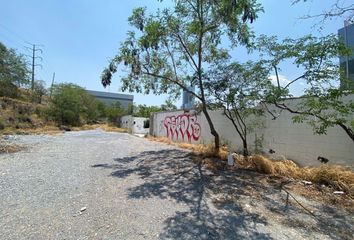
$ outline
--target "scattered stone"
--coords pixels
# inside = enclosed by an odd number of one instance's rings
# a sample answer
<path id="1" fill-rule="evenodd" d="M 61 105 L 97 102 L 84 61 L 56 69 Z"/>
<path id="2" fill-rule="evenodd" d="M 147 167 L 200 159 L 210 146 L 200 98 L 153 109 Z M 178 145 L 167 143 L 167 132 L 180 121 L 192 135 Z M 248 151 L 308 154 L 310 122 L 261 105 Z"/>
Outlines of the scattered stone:
<path id="1" fill-rule="evenodd" d="M 62 124 L 59 128 L 60 130 L 65 131 L 71 131 L 71 128 L 67 126 L 63 125 Z"/>
<path id="2" fill-rule="evenodd" d="M 233 154 L 229 154 L 228 157 L 228 164 L 229 166 L 233 166 L 234 164 L 234 159 Z"/>
<path id="3" fill-rule="evenodd" d="M 314 184 L 310 181 L 307 181 L 303 180 L 304 181 L 300 181 L 305 185 L 311 185 Z"/>

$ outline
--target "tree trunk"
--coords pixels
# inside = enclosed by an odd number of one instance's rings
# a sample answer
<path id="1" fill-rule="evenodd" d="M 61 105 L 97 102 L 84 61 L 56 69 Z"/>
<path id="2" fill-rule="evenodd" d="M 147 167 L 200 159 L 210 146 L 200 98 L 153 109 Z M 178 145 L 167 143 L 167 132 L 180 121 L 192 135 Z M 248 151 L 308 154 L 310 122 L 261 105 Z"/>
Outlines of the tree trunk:
<path id="1" fill-rule="evenodd" d="M 246 157 L 249 155 L 247 141 L 246 139 L 242 138 L 243 146 L 243 155 Z"/>
<path id="2" fill-rule="evenodd" d="M 220 144 L 220 139 L 219 135 L 215 129 L 214 125 L 212 121 L 205 105 L 205 104 L 202 103 L 203 107 L 202 106 L 202 110 L 206 118 L 209 125 L 211 134 L 214 136 L 214 144 L 215 152 L 217 153 L 219 152 Z"/>
<path id="3" fill-rule="evenodd" d="M 351 139 L 354 143 L 354 134 L 353 130 L 349 127 L 348 128 L 345 124 L 339 123 L 338 124 L 346 133 Z"/>

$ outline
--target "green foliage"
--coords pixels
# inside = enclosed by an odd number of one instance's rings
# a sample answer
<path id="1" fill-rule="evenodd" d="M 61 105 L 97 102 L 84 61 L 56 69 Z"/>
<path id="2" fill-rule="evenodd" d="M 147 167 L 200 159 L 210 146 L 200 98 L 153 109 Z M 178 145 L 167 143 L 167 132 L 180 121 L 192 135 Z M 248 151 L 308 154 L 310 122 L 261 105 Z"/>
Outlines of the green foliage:
<path id="1" fill-rule="evenodd" d="M 29 71 L 27 68 L 25 60 L 23 55 L 18 54 L 14 49 L 9 49 L 4 45 L 0 41 L 0 96 L 10 97 L 14 98 L 19 97 L 18 87 L 19 87 L 28 83 L 28 75 Z"/>
<path id="2" fill-rule="evenodd" d="M 172 100 L 171 99 L 167 99 L 164 104 L 161 105 L 161 111 L 168 111 L 177 110 L 177 106 L 173 104 Z"/>
<path id="3" fill-rule="evenodd" d="M 123 108 L 121 106 L 120 102 L 115 102 L 117 103 L 112 104 L 112 106 L 108 107 L 106 107 L 106 115 L 109 121 L 113 123 L 117 123 L 120 117 L 121 117 L 127 114 L 127 111 Z"/>
<path id="4" fill-rule="evenodd" d="M 38 80 L 34 82 L 34 90 L 32 94 L 32 101 L 36 103 L 42 103 L 42 100 L 43 96 L 47 94 L 47 90 L 45 86 L 45 82 L 42 80 Z"/>
<path id="5" fill-rule="evenodd" d="M 134 107 L 133 117 L 139 117 L 150 118 L 151 113 L 156 112 L 162 111 L 160 107 L 156 106 L 147 106 L 145 104 L 141 105 L 138 105 Z"/>
<path id="6" fill-rule="evenodd" d="M 351 54 L 351 50 L 344 47 L 343 43 L 333 35 L 317 38 L 310 36 L 306 36 L 299 39 L 286 39 L 279 43 L 275 37 L 270 38 L 263 36 L 259 39 L 257 48 L 261 51 L 270 69 L 273 68 L 277 77 L 280 70 L 279 66 L 282 62 L 290 60 L 303 72 L 284 86 L 279 83 L 275 86 L 270 86 L 267 91 L 266 102 L 273 104 L 281 110 L 286 110 L 296 115 L 293 118 L 294 122 L 299 123 L 304 122 L 310 124 L 313 128 L 314 133 L 319 134 L 326 134 L 329 127 L 340 126 L 354 142 L 354 129 L 351 123 L 354 115 L 354 105 L 353 101 L 349 96 L 354 93 L 353 90 L 338 89 L 339 78 L 341 70 L 337 61 L 338 56 L 345 56 Z M 303 96 L 297 100 L 295 104 L 284 99 L 292 97 L 289 90 L 291 85 L 300 81 L 306 84 Z"/>
<path id="7" fill-rule="evenodd" d="M 248 145 L 247 138 L 250 132 L 252 132 L 261 127 L 261 123 L 260 118 L 263 113 L 263 109 L 258 106 L 264 99 L 267 93 L 267 89 L 271 84 L 269 79 L 267 78 L 269 70 L 263 62 L 250 62 L 243 64 L 235 62 L 230 64 L 223 62 L 215 65 L 208 75 L 212 80 L 206 85 L 207 89 L 213 100 L 212 106 L 218 109 L 220 108 L 224 110 L 224 114 L 232 123 L 243 142 L 243 151 L 244 155 L 248 155 Z"/>
<path id="8" fill-rule="evenodd" d="M 53 91 L 51 100 L 50 100 L 48 113 L 49 117 L 55 121 L 60 125 L 65 125 L 78 126 L 84 123 L 89 123 L 97 120 L 99 116 L 98 106 L 98 102 L 82 88 L 74 84 L 64 83 L 53 86 Z"/>
<path id="9" fill-rule="evenodd" d="M 198 57 L 203 62 L 210 63 L 228 57 L 227 50 L 220 47 L 222 34 L 226 33 L 235 45 L 239 42 L 249 45 L 251 33 L 248 27 L 248 22 L 253 22 L 257 17 L 257 12 L 261 10 L 260 5 L 254 0 L 249 0 L 237 2 L 224 0 L 219 2 L 213 1 L 176 1 L 174 9 L 165 9 L 153 15 L 147 15 L 145 7 L 134 9 L 132 16 L 128 18 L 130 25 L 137 30 L 128 32 L 128 37 L 122 44 L 119 52 L 102 74 L 102 82 L 104 86 L 110 84 L 112 75 L 117 69 L 117 64 L 122 63 L 129 69 L 128 75 L 122 79 L 124 90 L 148 93 L 151 91 L 155 94 L 167 93 L 176 95 L 180 93 L 180 87 L 185 88 L 193 82 L 199 72 L 203 71 L 202 67 L 198 65 Z"/>
<path id="10" fill-rule="evenodd" d="M 101 101 L 97 101 L 97 109 L 99 117 L 100 118 L 106 118 L 107 116 L 107 109 L 106 105 L 102 102 Z"/>
<path id="11" fill-rule="evenodd" d="M 118 54 L 114 57 L 109 65 L 103 72 L 101 78 L 102 83 L 105 87 L 111 83 L 112 74 L 116 72 L 119 64 L 123 64 L 127 71 L 126 76 L 122 78 L 122 90 L 134 91 L 136 92 L 160 94 L 166 93 L 176 97 L 180 95 L 182 89 L 186 90 L 195 96 L 202 104 L 202 109 L 209 124 L 211 133 L 215 138 L 215 148 L 219 149 L 219 138 L 207 110 L 207 101 L 204 92 L 204 83 L 209 80 L 204 76 L 206 71 L 204 67 L 217 61 L 221 61 L 228 58 L 228 50 L 222 47 L 223 36 L 228 36 L 233 48 L 240 43 L 250 47 L 252 34 L 248 25 L 257 18 L 257 13 L 262 10 L 256 0 L 231 1 L 227 0 L 216 1 L 212 0 L 175 0 L 174 7 L 161 10 L 154 14 L 148 15 L 145 8 L 138 8 L 134 10 L 132 15 L 128 20 L 134 30 L 128 32 L 126 40 L 122 42 Z M 191 91 L 187 88 L 192 85 L 196 85 L 196 91 Z"/>

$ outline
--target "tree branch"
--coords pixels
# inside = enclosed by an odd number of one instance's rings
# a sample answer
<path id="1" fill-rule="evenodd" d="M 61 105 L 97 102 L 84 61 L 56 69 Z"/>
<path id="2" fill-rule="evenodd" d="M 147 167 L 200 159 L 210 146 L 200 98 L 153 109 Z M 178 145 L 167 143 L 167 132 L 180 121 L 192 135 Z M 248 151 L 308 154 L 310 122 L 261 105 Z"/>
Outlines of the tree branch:
<path id="1" fill-rule="evenodd" d="M 295 114 L 304 115 L 313 116 L 319 119 L 324 122 L 328 122 L 328 119 L 325 118 L 317 114 L 309 112 L 301 111 L 296 110 L 292 109 L 283 103 L 280 104 L 277 102 L 275 100 L 273 104 L 277 107 L 281 109 L 289 111 L 291 113 Z M 338 121 L 334 121 L 336 122 L 332 122 L 332 123 L 341 127 L 347 134 L 351 139 L 354 143 L 354 133 L 352 129 L 344 124 Z"/>
<path id="2" fill-rule="evenodd" d="M 304 75 L 300 76 L 293 80 L 288 83 L 284 88 L 288 88 L 291 84 L 301 79 L 306 76 L 306 74 L 302 74 Z"/>
<path id="3" fill-rule="evenodd" d="M 151 73 L 144 65 L 144 67 L 146 71 L 141 71 L 141 73 L 146 75 L 158 78 L 164 79 L 173 83 L 177 85 L 183 89 L 184 90 L 188 92 L 200 100 L 202 100 L 201 97 L 194 92 L 188 89 L 185 85 L 178 81 L 162 75 Z"/>
<path id="4" fill-rule="evenodd" d="M 280 91 L 280 84 L 278 72 L 277 68 L 274 64 L 273 66 L 275 71 L 276 77 L 278 88 Z"/>
<path id="5" fill-rule="evenodd" d="M 197 72 L 198 66 L 190 52 L 188 48 L 185 44 L 182 38 L 179 34 L 176 34 L 177 37 L 181 44 L 183 48 L 186 52 L 188 57 L 189 57 L 193 64 L 195 68 L 195 72 L 196 70 Z"/>

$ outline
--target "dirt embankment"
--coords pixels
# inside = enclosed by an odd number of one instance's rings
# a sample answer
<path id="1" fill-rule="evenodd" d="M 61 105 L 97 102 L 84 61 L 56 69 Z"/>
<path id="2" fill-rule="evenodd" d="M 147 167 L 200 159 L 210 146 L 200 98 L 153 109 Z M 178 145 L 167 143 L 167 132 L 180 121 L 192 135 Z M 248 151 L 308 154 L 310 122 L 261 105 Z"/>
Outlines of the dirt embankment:
<path id="1" fill-rule="evenodd" d="M 16 134 L 20 133 L 25 130 L 41 128 L 51 125 L 45 118 L 45 113 L 47 106 L 42 104 L 38 104 L 5 97 L 0 97 L 0 133 L 5 134 Z"/>

